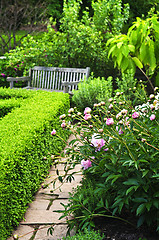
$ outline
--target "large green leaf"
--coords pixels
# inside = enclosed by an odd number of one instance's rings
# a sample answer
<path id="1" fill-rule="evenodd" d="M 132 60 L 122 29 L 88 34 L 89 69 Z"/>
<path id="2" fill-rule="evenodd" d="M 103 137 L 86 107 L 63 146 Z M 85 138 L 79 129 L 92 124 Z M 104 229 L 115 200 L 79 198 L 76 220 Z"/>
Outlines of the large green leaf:
<path id="1" fill-rule="evenodd" d="M 158 72 L 155 79 L 155 86 L 159 87 L 159 72 Z"/>
<path id="2" fill-rule="evenodd" d="M 136 214 L 139 215 L 140 215 L 144 212 L 145 208 L 145 203 L 143 203 L 140 205 L 139 206 L 137 209 Z"/>
<path id="3" fill-rule="evenodd" d="M 145 42 L 143 42 L 139 50 L 140 54 L 140 60 L 145 64 L 147 64 L 149 60 L 148 46 L 149 45 L 145 44 Z"/>
<path id="4" fill-rule="evenodd" d="M 140 60 L 136 57 L 132 57 L 132 59 L 136 65 L 137 67 L 142 68 L 143 68 L 143 65 Z"/>
<path id="5" fill-rule="evenodd" d="M 128 59 L 125 57 L 123 57 L 121 63 L 121 71 L 123 72 L 128 68 L 129 62 L 128 64 Z"/>
<path id="6" fill-rule="evenodd" d="M 156 67 L 156 60 L 154 48 L 154 41 L 150 39 L 149 42 L 149 63 L 152 70 L 153 72 Z"/>
<path id="7" fill-rule="evenodd" d="M 115 50 L 116 46 L 117 45 L 115 45 L 111 47 L 108 53 L 108 59 L 110 57 L 111 53 Z"/>
<path id="8" fill-rule="evenodd" d="M 129 51 L 129 49 L 127 45 L 124 45 L 121 50 L 123 55 L 126 57 L 128 57 Z"/>

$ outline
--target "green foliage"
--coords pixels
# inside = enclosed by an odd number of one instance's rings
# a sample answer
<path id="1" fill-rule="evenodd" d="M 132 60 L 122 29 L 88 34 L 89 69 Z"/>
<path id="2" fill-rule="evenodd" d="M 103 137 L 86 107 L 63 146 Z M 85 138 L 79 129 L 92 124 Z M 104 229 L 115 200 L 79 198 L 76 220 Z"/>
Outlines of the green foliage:
<path id="1" fill-rule="evenodd" d="M 118 92 L 122 92 L 124 95 L 127 101 L 128 101 L 132 102 L 133 106 L 137 105 L 141 103 L 145 100 L 146 93 L 145 89 L 145 85 L 141 82 L 143 81 L 141 79 L 139 83 L 138 81 L 134 76 L 133 72 L 128 70 L 127 73 L 123 73 L 121 78 L 115 78 L 117 86 L 116 94 L 118 94 Z M 135 91 L 135 95 L 134 93 Z"/>
<path id="2" fill-rule="evenodd" d="M 89 16 L 89 12 L 86 8 L 81 17 L 80 6 L 80 1 L 72 0 L 64 1 L 63 16 L 60 20 L 60 31 L 55 32 L 51 25 L 55 25 L 50 18 L 50 23 L 48 26 L 48 31 L 42 35 L 41 39 L 36 39 L 28 35 L 22 42 L 21 46 L 13 50 L 8 55 L 6 52 L 7 60 L 1 71 L 5 74 L 11 76 L 16 76 L 27 75 L 30 68 L 36 65 L 66 67 L 84 67 L 89 66 L 93 71 L 96 76 L 107 76 L 115 74 L 111 61 L 108 62 L 107 53 L 107 48 L 105 48 L 106 42 L 110 37 L 121 32 L 124 24 L 128 18 L 128 8 L 126 5 L 122 10 L 121 1 L 108 0 L 93 2 L 92 7 L 94 13 L 92 17 Z M 106 12 L 106 6 L 108 7 Z"/>
<path id="3" fill-rule="evenodd" d="M 78 90 L 74 90 L 73 93 L 72 101 L 75 106 L 81 111 L 83 111 L 86 106 L 94 107 L 93 106 L 94 104 L 107 99 L 111 97 L 112 95 L 113 88 L 112 85 L 112 77 L 108 77 L 106 80 L 103 78 L 94 78 L 92 75 L 89 79 L 82 82 L 78 84 Z"/>
<path id="4" fill-rule="evenodd" d="M 0 118 L 5 116 L 7 113 L 12 111 L 12 109 L 19 107 L 20 107 L 23 101 L 23 99 L 18 99 L 18 100 L 13 98 L 12 99 L 6 100 L 0 100 Z"/>
<path id="5" fill-rule="evenodd" d="M 16 108 L 6 115 L 0 120 L 0 185 L 0 239 L 5 240 L 23 217 L 28 203 L 32 201 L 33 196 L 38 189 L 45 176 L 47 175 L 52 161 L 50 152 L 56 155 L 64 148 L 65 144 L 60 140 L 56 138 L 52 139 L 51 132 L 53 127 L 55 127 L 60 136 L 67 140 L 68 134 L 61 129 L 59 122 L 59 114 L 66 112 L 69 107 L 69 96 L 66 94 L 54 92 L 36 91 L 20 90 L 19 95 L 23 91 L 24 95 L 30 95 L 30 97 L 24 99 L 20 107 Z M 5 95 L 14 95 L 17 90 L 8 89 L 4 89 Z M 3 93 L 3 89 L 0 89 L 0 93 Z M 13 100 L 9 99 L 6 102 Z"/>
<path id="6" fill-rule="evenodd" d="M 96 240 L 101 240 L 105 237 L 103 236 L 105 235 L 101 236 L 100 233 L 92 230 L 91 231 L 85 230 L 84 232 L 80 232 L 75 235 L 70 237 L 71 236 L 65 237 L 67 238 L 62 238 L 62 240 L 93 240 L 91 239 Z"/>
<path id="7" fill-rule="evenodd" d="M 129 28 L 127 35 L 118 35 L 108 40 L 107 44 L 110 48 L 109 49 L 108 58 L 111 55 L 115 65 L 123 72 L 125 72 L 130 69 L 135 73 L 137 66 L 142 72 L 147 71 L 145 73 L 148 77 L 152 77 L 157 70 L 159 65 L 159 53 L 158 55 L 159 49 L 159 25 L 158 16 L 154 15 L 151 17 L 147 18 L 144 20 L 137 18 L 136 22 Z M 150 82 L 152 89 L 154 85 Z"/>
<path id="8" fill-rule="evenodd" d="M 136 218 L 136 226 L 139 227 L 144 223 L 149 227 L 155 226 L 156 231 L 159 231 L 159 220 L 158 216 L 159 204 L 158 180 L 159 176 L 159 150 L 158 146 L 159 136 L 159 126 L 158 122 L 159 116 L 159 93 L 149 95 L 149 97 L 145 95 L 145 99 L 141 96 L 142 105 L 134 106 L 132 102 L 127 100 L 125 93 L 117 92 L 114 98 L 109 99 L 110 105 L 106 106 L 104 102 L 95 105 L 94 109 L 87 107 L 82 115 L 79 114 L 75 107 L 69 110 L 70 115 L 70 122 L 73 118 L 75 125 L 66 124 L 66 131 L 70 131 L 74 134 L 75 138 L 69 145 L 68 149 L 66 149 L 66 156 L 70 164 L 75 165 L 81 163 L 85 180 L 70 199 L 73 204 L 69 204 L 64 211 L 63 217 L 75 213 L 74 218 L 69 221 L 72 229 L 74 223 L 83 229 L 88 226 L 94 228 L 94 218 L 99 217 L 111 217 L 128 223 L 134 226 L 134 222 Z M 138 92 L 134 91 L 134 96 L 140 98 Z M 92 181 L 91 191 L 89 185 L 87 180 Z M 128 221 L 132 216 L 133 222 Z M 96 207 L 92 204 L 94 200 Z M 96 206 L 96 198 L 98 202 Z M 121 216 L 125 216 L 124 220 Z M 88 186 L 88 193 L 86 186 Z"/>

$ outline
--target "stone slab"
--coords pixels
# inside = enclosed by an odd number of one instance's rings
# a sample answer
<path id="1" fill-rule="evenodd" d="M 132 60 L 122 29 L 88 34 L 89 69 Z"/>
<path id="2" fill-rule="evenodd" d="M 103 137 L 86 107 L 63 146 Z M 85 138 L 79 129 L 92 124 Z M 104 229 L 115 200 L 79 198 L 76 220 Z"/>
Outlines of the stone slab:
<path id="1" fill-rule="evenodd" d="M 36 194 L 34 201 L 39 200 L 37 199 L 42 200 L 42 199 L 45 200 L 53 200 L 57 198 L 58 196 L 58 194 L 56 194 L 50 193 L 50 189 L 49 191 L 44 189 L 40 189 L 42 190 L 39 190 Z"/>
<path id="2" fill-rule="evenodd" d="M 54 228 L 53 235 L 47 235 L 47 233 L 48 227 L 47 229 L 45 228 L 37 231 L 36 235 L 34 239 L 35 240 L 58 240 L 64 238 L 62 237 L 66 237 L 66 235 L 68 228 L 67 230 L 67 225 L 58 225 L 54 226 Z M 72 236 L 76 233 L 74 232 L 76 231 L 72 230 L 70 235 Z"/>
<path id="3" fill-rule="evenodd" d="M 26 226 L 19 225 L 19 228 L 18 226 L 17 230 L 14 231 L 12 235 L 17 235 L 19 236 L 21 240 L 28 240 L 32 237 L 34 229 L 35 228 L 26 225 Z M 13 240 L 13 237 L 10 237 L 6 240 Z"/>
<path id="4" fill-rule="evenodd" d="M 62 202 L 65 206 L 66 205 L 70 202 L 66 199 L 60 199 L 62 200 L 56 199 L 58 200 L 54 200 L 49 210 L 49 211 L 64 210 L 64 208 L 61 204 Z"/>
<path id="5" fill-rule="evenodd" d="M 44 224 L 43 225 L 55 223 L 55 224 L 60 223 L 66 222 L 66 219 L 64 218 L 60 220 L 59 219 L 62 214 L 53 212 L 52 211 L 44 210 L 40 210 L 28 209 L 26 213 L 25 214 L 24 219 L 26 220 L 22 220 L 21 224 L 25 225 L 34 224 L 40 225 Z"/>
<path id="6" fill-rule="evenodd" d="M 42 199 L 38 199 L 36 200 L 31 203 L 30 203 L 28 208 L 30 209 L 37 210 L 46 210 L 48 207 L 50 203 L 50 200 L 45 200 L 47 199 L 41 200 Z"/>

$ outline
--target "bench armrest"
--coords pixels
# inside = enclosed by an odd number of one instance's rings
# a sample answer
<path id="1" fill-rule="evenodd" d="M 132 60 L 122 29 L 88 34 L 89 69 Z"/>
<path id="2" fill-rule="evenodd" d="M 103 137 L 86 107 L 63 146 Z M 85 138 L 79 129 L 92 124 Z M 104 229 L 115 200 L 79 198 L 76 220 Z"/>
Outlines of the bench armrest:
<path id="1" fill-rule="evenodd" d="M 69 89 L 69 86 L 73 85 L 74 86 L 79 84 L 80 82 L 81 81 L 72 82 L 68 82 L 64 81 L 60 84 L 63 86 L 64 86 L 64 93 L 68 93 Z"/>
<path id="2" fill-rule="evenodd" d="M 14 82 L 21 81 L 27 81 L 28 82 L 28 86 L 30 86 L 31 78 L 28 76 L 24 77 L 7 77 L 7 81 L 10 82 L 10 88 L 13 88 L 14 86 Z"/>

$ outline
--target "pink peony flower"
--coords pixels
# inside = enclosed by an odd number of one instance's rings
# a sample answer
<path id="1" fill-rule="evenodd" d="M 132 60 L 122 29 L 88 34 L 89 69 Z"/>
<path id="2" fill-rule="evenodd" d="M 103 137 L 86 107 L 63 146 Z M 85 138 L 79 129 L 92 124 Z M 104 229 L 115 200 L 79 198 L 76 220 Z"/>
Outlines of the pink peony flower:
<path id="1" fill-rule="evenodd" d="M 101 149 L 105 144 L 105 140 L 101 138 L 102 139 L 98 139 L 93 136 L 91 142 L 94 147 L 95 147 L 97 151 L 100 151 Z"/>
<path id="2" fill-rule="evenodd" d="M 156 117 L 155 114 L 153 114 L 150 116 L 150 120 L 153 121 L 155 118 Z"/>
<path id="3" fill-rule="evenodd" d="M 91 108 L 87 107 L 86 107 L 84 111 L 84 114 L 90 114 L 91 110 L 92 112 Z"/>
<path id="4" fill-rule="evenodd" d="M 106 121 L 106 125 L 113 125 L 114 123 L 114 122 L 113 118 L 108 118 Z"/>
<path id="5" fill-rule="evenodd" d="M 91 119 L 91 115 L 89 114 L 85 114 L 84 119 L 86 120 L 90 120 Z"/>
<path id="6" fill-rule="evenodd" d="M 82 160 L 81 163 L 81 165 L 84 169 L 85 170 L 89 168 L 90 167 L 92 167 L 92 164 L 90 160 Z"/>
<path id="7" fill-rule="evenodd" d="M 137 118 L 138 118 L 140 114 L 138 112 L 134 112 L 132 115 L 132 118 L 136 119 Z"/>
<path id="8" fill-rule="evenodd" d="M 54 128 L 53 131 L 52 130 L 51 135 L 56 135 L 56 130 Z"/>

